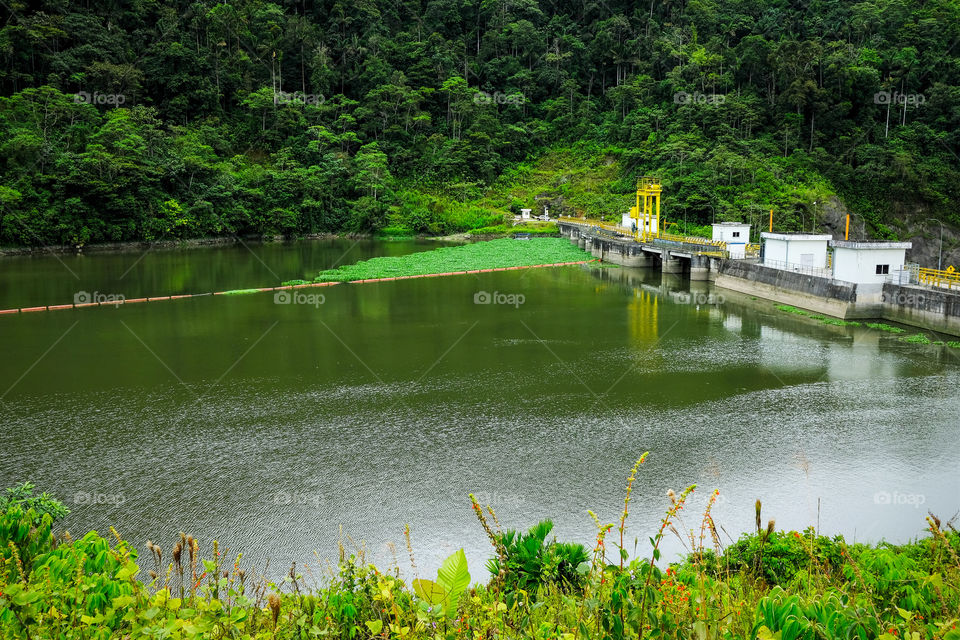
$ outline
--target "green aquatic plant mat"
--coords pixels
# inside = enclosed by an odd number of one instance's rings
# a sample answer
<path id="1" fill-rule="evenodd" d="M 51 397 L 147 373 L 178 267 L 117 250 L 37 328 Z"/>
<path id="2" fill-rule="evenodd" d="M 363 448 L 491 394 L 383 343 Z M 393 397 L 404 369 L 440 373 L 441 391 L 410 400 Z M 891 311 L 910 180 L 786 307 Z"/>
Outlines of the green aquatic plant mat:
<path id="1" fill-rule="evenodd" d="M 497 268 L 588 261 L 593 259 L 591 255 L 562 238 L 532 238 L 528 239 L 501 239 L 443 248 L 400 256 L 379 257 L 321 272 L 316 278 L 315 282 L 346 281 L 447 273 Z"/>

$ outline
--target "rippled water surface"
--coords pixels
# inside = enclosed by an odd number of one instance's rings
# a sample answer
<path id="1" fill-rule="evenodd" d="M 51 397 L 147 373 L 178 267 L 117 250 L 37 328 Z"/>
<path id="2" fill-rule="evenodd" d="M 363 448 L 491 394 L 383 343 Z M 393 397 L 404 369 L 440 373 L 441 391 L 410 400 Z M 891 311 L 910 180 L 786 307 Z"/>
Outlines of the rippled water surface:
<path id="1" fill-rule="evenodd" d="M 409 522 L 420 570 L 427 571 L 454 549 L 465 546 L 476 578 L 491 550 L 469 508 L 468 492 L 494 504 L 502 524 L 523 529 L 549 516 L 559 537 L 590 543 L 595 533 L 587 508 L 612 522 L 622 508 L 624 479 L 639 453 L 652 451 L 637 480 L 628 531 L 644 551 L 665 505 L 667 489 L 699 484 L 686 524 L 699 529 L 698 511 L 714 487 L 722 491 L 715 518 L 733 538 L 752 527 L 756 497 L 781 528 L 814 526 L 858 540 L 905 540 L 921 533 L 927 508 L 948 518 L 960 508 L 960 410 L 958 353 L 938 347 L 906 344 L 880 331 L 827 326 L 778 312 L 767 302 L 692 283 L 653 271 L 568 267 L 325 288 L 321 305 L 275 305 L 272 294 L 180 300 L 121 307 L 0 316 L 3 356 L 0 366 L 0 485 L 27 479 L 67 499 L 71 532 L 113 526 L 142 548 L 148 538 L 170 546 L 181 529 L 277 568 L 335 558 L 339 543 L 361 545 L 378 562 L 389 563 L 395 545 L 402 569 L 408 567 L 402 533 Z M 2 261 L 0 296 L 4 307 L 67 302 L 80 290 L 137 296 L 263 286 L 369 256 L 430 249 L 434 244 L 325 242 L 61 258 L 15 258 Z M 478 291 L 524 294 L 521 306 L 473 304 Z"/>

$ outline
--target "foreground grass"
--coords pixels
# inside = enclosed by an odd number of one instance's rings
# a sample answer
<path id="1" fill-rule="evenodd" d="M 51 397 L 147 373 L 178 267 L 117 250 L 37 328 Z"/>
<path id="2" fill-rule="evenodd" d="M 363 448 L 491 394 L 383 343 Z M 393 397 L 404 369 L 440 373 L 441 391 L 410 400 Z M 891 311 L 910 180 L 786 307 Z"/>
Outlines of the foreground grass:
<path id="1" fill-rule="evenodd" d="M 493 545 L 488 577 L 470 576 L 462 549 L 446 560 L 435 578 L 403 582 L 397 568 L 384 572 L 341 549 L 340 562 L 319 582 L 293 565 L 284 580 L 273 583 L 242 568 L 242 555 L 227 559 L 214 541 L 208 557 L 201 557 L 200 542 L 181 533 L 170 551 L 148 541 L 142 556 L 112 528 L 109 540 L 92 531 L 79 540 L 52 537 L 51 517 L 15 506 L 0 516 L 0 638 L 210 638 L 469 639 L 518 638 L 575 640 L 579 639 L 668 638 L 698 640 L 744 638 L 757 639 L 960 640 L 957 627 L 960 605 L 960 536 L 951 524 L 927 516 L 927 537 L 907 545 L 847 545 L 842 537 L 819 536 L 814 530 L 777 532 L 773 520 L 762 526 L 760 501 L 756 505 L 757 529 L 724 546 L 710 511 L 720 492 L 714 491 L 699 522 L 685 523 L 682 513 L 695 486 L 667 494 L 666 512 L 646 554 L 633 557 L 627 527 L 631 490 L 646 453 L 629 474 L 623 512 L 615 523 L 604 524 L 591 512 L 598 531 L 593 549 L 547 540 L 552 524 L 541 523 L 523 535 L 501 529 L 494 510 L 473 501 L 474 514 Z M 659 547 L 665 534 L 672 532 L 683 540 L 689 552 L 683 560 L 661 570 Z"/>
<path id="2" fill-rule="evenodd" d="M 533 238 L 524 240 L 518 239 L 502 239 L 443 248 L 401 256 L 379 257 L 321 272 L 315 279 L 316 282 L 333 281 L 348 281 L 377 278 L 435 274 L 471 270 L 593 260 L 592 256 L 563 238 Z"/>

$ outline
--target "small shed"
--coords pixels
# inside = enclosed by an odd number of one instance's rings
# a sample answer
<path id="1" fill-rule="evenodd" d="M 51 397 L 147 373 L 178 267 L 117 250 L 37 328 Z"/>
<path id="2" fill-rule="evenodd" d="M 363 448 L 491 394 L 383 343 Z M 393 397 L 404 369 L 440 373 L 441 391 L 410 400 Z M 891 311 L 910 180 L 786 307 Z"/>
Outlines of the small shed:
<path id="1" fill-rule="evenodd" d="M 832 270 L 834 279 L 856 283 L 882 283 L 897 279 L 905 262 L 905 252 L 913 246 L 911 242 L 879 242 L 841 241 L 830 241 L 833 252 Z"/>
<path id="2" fill-rule="evenodd" d="M 745 223 L 733 222 L 721 222 L 712 224 L 712 241 L 721 241 L 726 243 L 730 258 L 745 258 L 745 253 L 746 245 L 749 241 L 750 233 L 750 225 Z"/>
<path id="3" fill-rule="evenodd" d="M 789 270 L 821 270 L 826 269 L 827 261 L 827 246 L 832 237 L 828 234 L 788 233 L 781 233 L 761 232 L 763 265 L 771 267 Z"/>

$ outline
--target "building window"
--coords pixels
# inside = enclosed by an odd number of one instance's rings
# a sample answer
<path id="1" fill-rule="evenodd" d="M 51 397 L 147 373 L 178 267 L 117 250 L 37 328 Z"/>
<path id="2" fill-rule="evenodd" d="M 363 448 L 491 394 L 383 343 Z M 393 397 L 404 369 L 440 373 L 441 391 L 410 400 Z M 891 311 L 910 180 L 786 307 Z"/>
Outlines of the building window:
<path id="1" fill-rule="evenodd" d="M 876 265 L 876 275 L 885 275 L 889 274 L 889 265 L 885 264 L 883 265 Z"/>
<path id="2" fill-rule="evenodd" d="M 737 238 L 741 237 L 740 236 L 740 232 L 732 232 L 732 237 Z"/>

